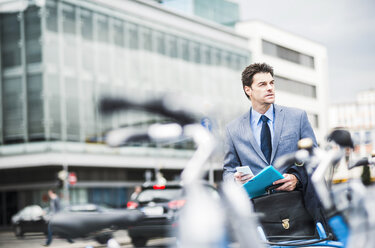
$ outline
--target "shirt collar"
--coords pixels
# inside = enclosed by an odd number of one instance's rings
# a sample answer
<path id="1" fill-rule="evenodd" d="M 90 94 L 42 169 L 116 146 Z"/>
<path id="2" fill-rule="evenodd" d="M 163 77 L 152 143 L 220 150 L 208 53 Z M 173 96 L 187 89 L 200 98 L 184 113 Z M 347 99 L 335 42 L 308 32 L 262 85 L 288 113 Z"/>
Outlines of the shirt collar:
<path id="1" fill-rule="evenodd" d="M 251 109 L 251 122 L 254 123 L 258 124 L 262 115 L 263 114 L 261 114 L 252 108 Z M 274 107 L 272 103 L 270 107 L 264 115 L 272 122 L 273 122 L 274 116 Z"/>

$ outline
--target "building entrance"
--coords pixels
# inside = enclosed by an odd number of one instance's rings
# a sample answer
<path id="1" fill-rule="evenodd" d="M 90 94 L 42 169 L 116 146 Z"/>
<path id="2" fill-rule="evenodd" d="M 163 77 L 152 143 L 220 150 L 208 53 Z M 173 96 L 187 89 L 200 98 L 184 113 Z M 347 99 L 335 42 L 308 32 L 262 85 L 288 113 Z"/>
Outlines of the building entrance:
<path id="1" fill-rule="evenodd" d="M 15 191 L 12 191 L 8 192 L 0 192 L 0 227 L 5 227 L 10 225 L 11 223 L 11 217 L 15 214 L 16 214 L 18 210 L 17 201 L 18 197 L 18 193 Z"/>

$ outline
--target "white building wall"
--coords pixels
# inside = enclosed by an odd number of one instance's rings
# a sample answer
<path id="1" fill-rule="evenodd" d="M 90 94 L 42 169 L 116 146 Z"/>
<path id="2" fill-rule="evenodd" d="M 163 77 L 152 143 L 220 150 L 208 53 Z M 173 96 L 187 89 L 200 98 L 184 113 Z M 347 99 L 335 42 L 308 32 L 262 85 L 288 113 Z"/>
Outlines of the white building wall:
<path id="1" fill-rule="evenodd" d="M 339 127 L 347 128 L 351 132 L 356 146 L 355 151 L 355 156 L 358 157 L 368 156 L 371 152 L 375 150 L 375 90 L 360 91 L 356 96 L 356 101 L 354 102 L 335 104 L 331 106 L 329 111 L 330 113 L 329 128 Z"/>

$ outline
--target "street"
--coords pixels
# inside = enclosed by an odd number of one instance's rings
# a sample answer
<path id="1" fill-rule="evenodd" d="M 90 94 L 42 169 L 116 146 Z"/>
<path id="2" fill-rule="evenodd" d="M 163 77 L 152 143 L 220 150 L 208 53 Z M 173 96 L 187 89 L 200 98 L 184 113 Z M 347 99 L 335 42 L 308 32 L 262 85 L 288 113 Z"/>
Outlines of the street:
<path id="1" fill-rule="evenodd" d="M 44 235 L 38 234 L 29 234 L 22 238 L 17 238 L 12 231 L 0 231 L 0 247 L 3 248 L 38 248 L 42 247 L 46 240 Z M 72 244 L 63 239 L 54 237 L 52 244 L 48 247 L 55 248 L 78 248 L 93 247 L 97 248 L 102 247 L 106 247 L 106 245 L 100 245 L 97 241 L 79 239 L 75 240 Z M 129 248 L 133 247 L 127 234 L 127 231 L 121 230 L 114 233 L 115 240 L 119 243 L 122 248 Z M 147 247 L 165 247 L 174 246 L 175 242 L 175 238 L 162 238 L 148 241 Z"/>

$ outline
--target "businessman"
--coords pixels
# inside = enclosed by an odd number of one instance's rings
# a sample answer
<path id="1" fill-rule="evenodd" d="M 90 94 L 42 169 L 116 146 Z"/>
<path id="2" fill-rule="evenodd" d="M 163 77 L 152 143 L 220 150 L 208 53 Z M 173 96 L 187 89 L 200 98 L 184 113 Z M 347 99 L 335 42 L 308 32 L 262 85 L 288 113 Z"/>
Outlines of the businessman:
<path id="1" fill-rule="evenodd" d="M 315 135 L 309 122 L 305 111 L 295 108 L 286 107 L 274 104 L 275 100 L 275 82 L 273 76 L 273 68 L 265 63 L 254 63 L 245 68 L 242 74 L 242 78 L 243 90 L 251 102 L 251 108 L 246 113 L 229 123 L 226 128 L 226 136 L 225 154 L 223 170 L 223 176 L 224 180 L 233 180 L 242 185 L 253 177 L 236 171 L 236 166 L 249 166 L 254 175 L 258 174 L 262 169 L 274 163 L 279 157 L 298 150 L 297 142 L 303 138 L 311 138 L 317 147 Z M 284 178 L 273 183 L 282 185 L 276 189 L 282 191 L 292 191 L 296 189 L 301 190 L 304 196 L 305 204 L 307 209 L 316 221 L 320 221 L 325 223 L 321 215 L 320 204 L 308 179 L 305 169 L 301 167 L 293 166 L 283 173 Z"/>

